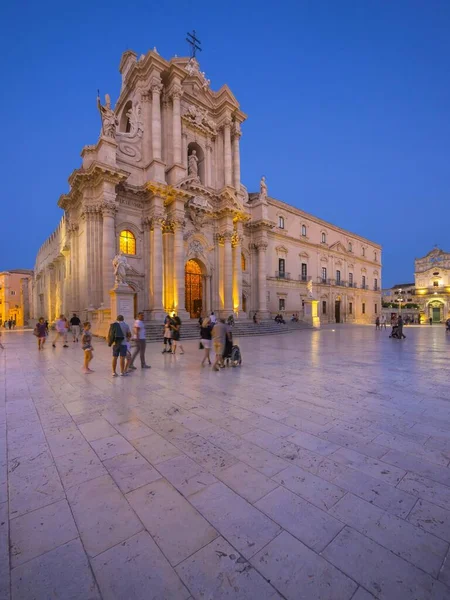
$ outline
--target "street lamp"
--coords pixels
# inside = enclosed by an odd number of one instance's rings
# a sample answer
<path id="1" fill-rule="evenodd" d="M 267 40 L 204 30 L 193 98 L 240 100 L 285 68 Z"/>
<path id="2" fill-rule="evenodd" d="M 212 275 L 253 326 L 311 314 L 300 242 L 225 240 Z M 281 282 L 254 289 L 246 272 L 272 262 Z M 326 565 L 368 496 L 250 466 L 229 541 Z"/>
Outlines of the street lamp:
<path id="1" fill-rule="evenodd" d="M 403 299 L 401 297 L 402 290 L 400 287 L 398 291 L 399 293 L 399 298 L 398 296 L 397 300 L 399 303 L 399 313 L 398 315 L 400 318 L 401 314 L 401 304 Z"/>

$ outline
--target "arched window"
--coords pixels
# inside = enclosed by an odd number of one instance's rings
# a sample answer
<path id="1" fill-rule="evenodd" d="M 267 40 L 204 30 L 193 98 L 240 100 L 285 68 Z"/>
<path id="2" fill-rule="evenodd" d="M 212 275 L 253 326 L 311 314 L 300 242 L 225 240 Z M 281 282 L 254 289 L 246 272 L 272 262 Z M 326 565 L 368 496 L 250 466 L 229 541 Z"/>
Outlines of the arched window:
<path id="1" fill-rule="evenodd" d="M 307 232 L 306 225 L 302 225 L 302 230 L 301 228 L 302 236 L 306 236 L 307 234 Z"/>
<path id="2" fill-rule="evenodd" d="M 284 218 L 283 216 L 279 216 L 278 226 L 280 229 L 284 229 L 285 227 L 285 223 Z"/>
<path id="3" fill-rule="evenodd" d="M 136 239 L 133 233 L 129 230 L 124 230 L 120 232 L 120 243 L 119 247 L 121 252 L 125 254 L 132 255 L 136 255 Z"/>
<path id="4" fill-rule="evenodd" d="M 126 103 L 126 104 L 122 112 L 121 116 L 119 129 L 121 132 L 130 133 L 131 129 L 130 118 L 129 120 L 128 114 L 129 112 L 132 108 L 132 104 L 131 100 Z"/>
<path id="5" fill-rule="evenodd" d="M 349 242 L 348 245 L 348 251 L 351 252 L 353 251 L 352 244 L 352 242 Z"/>
<path id="6" fill-rule="evenodd" d="M 322 243 L 326 243 L 326 233 L 324 232 L 322 232 L 321 237 L 321 241 Z"/>
<path id="7" fill-rule="evenodd" d="M 241 268 L 243 272 L 246 271 L 246 259 L 244 254 L 242 252 L 241 255 Z"/>

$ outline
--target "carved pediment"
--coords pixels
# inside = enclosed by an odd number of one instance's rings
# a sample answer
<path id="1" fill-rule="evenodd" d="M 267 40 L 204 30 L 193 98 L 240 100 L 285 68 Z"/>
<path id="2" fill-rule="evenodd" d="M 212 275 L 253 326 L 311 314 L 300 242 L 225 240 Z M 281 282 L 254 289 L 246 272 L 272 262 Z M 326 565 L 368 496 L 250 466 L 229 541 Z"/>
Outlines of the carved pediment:
<path id="1" fill-rule="evenodd" d="M 330 246 L 330 250 L 334 250 L 336 251 L 343 252 L 347 253 L 347 250 L 339 240 L 338 242 L 336 242 Z"/>
<path id="2" fill-rule="evenodd" d="M 182 116 L 182 120 L 188 125 L 212 137 L 215 137 L 217 133 L 217 126 L 213 119 L 209 115 L 207 110 L 192 104 L 185 107 Z"/>
<path id="3" fill-rule="evenodd" d="M 212 205 L 205 197 L 201 196 L 195 196 L 187 201 L 185 205 L 187 215 L 197 230 L 199 229 L 209 221 L 212 215 L 213 209 Z"/>

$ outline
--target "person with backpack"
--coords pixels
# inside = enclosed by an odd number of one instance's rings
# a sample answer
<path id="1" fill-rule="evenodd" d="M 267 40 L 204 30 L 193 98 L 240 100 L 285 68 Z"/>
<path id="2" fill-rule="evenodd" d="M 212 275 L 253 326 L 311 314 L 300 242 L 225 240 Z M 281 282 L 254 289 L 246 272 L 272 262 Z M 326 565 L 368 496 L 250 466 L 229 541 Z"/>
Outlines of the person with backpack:
<path id="1" fill-rule="evenodd" d="M 182 345 L 180 342 L 181 324 L 181 320 L 179 316 L 174 313 L 172 318 L 171 329 L 173 344 L 173 351 L 172 349 L 173 354 L 176 354 L 177 344 L 179 345 L 181 354 L 184 354 L 184 350 Z"/>
<path id="2" fill-rule="evenodd" d="M 127 346 L 126 342 L 129 337 L 131 337 L 131 331 L 129 326 L 126 322 L 125 324 L 123 315 L 118 315 L 116 321 L 110 325 L 108 336 L 108 346 L 112 348 L 112 376 L 117 378 L 117 373 L 116 371 L 118 358 L 120 357 L 120 375 L 124 376 L 128 375 L 125 364 L 127 352 Z"/>

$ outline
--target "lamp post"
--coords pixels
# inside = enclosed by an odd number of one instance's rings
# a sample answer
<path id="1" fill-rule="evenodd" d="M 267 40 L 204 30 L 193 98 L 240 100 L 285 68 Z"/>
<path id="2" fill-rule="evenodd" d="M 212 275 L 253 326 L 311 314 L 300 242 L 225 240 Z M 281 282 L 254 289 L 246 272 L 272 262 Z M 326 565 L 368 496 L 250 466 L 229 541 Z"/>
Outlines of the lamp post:
<path id="1" fill-rule="evenodd" d="M 401 315 L 401 306 L 402 300 L 401 296 L 402 290 L 401 288 L 398 290 L 399 294 L 399 298 L 398 296 L 397 300 L 399 303 L 399 312 L 398 316 L 400 317 Z"/>

